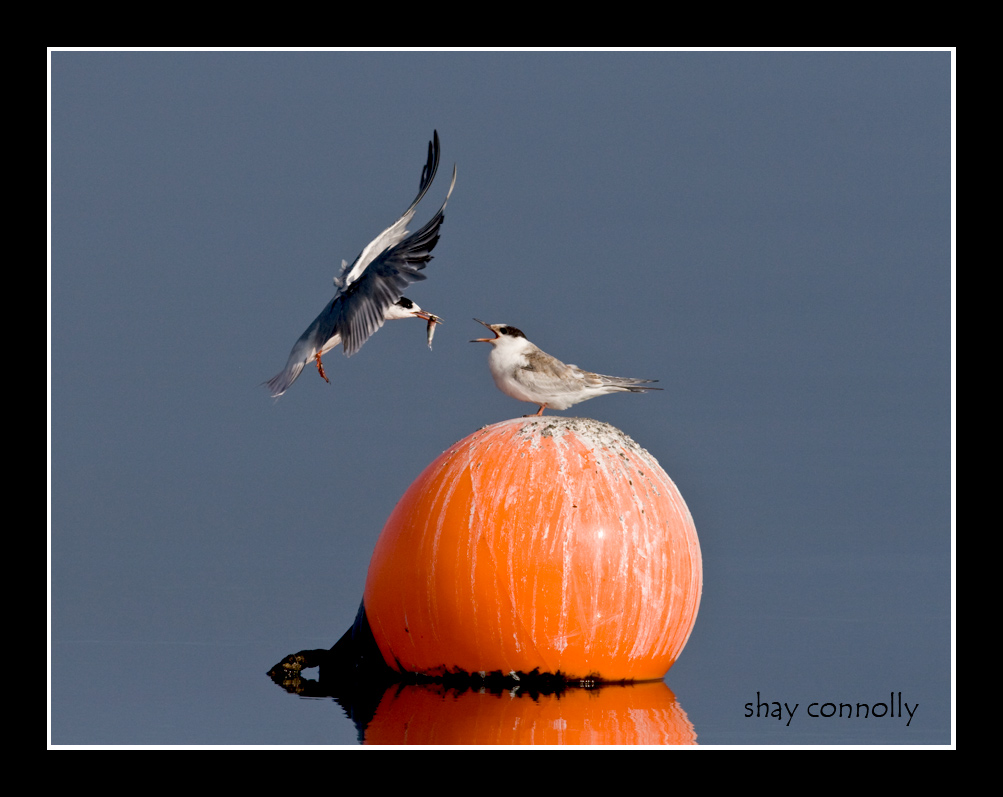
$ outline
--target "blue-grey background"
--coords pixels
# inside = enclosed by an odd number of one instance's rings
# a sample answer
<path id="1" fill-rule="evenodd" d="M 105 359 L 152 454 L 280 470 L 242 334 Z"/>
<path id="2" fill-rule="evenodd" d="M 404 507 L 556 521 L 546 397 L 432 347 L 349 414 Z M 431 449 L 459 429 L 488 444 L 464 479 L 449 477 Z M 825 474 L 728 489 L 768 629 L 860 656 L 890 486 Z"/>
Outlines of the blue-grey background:
<path id="1" fill-rule="evenodd" d="M 480 426 L 536 410 L 496 391 L 473 317 L 516 325 L 547 352 L 599 372 L 658 379 L 664 393 L 605 396 L 559 414 L 597 418 L 623 429 L 657 458 L 685 496 L 700 535 L 706 576 L 701 611 L 687 649 L 666 678 L 705 744 L 949 743 L 951 739 L 951 54 L 947 52 L 618 53 L 55 52 L 51 53 L 51 742 L 58 744 L 353 744 L 357 732 L 337 704 L 288 696 L 264 675 L 287 652 L 331 645 L 354 619 L 375 540 L 399 496 L 434 456 Z M 335 271 L 403 211 L 414 195 L 433 128 L 441 134 L 443 167 L 414 221 L 424 224 L 444 197 L 453 163 L 459 172 L 434 259 L 408 296 L 446 320 L 429 352 L 422 322 L 388 323 L 354 358 L 327 355 L 328 385 L 311 368 L 276 402 L 259 385 L 283 366 L 292 343 L 331 297 Z M 894 690 L 919 707 L 914 721 L 746 719 L 745 702 L 879 702 Z"/>

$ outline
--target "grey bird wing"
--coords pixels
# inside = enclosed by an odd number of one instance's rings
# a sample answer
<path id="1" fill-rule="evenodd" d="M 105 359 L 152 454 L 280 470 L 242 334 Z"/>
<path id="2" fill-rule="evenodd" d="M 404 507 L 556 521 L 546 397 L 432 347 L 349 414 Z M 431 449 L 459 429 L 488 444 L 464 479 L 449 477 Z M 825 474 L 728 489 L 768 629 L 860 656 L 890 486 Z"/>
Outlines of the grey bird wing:
<path id="1" fill-rule="evenodd" d="M 576 366 L 570 366 L 534 347 L 525 356 L 526 364 L 522 366 L 524 371 L 532 372 L 534 377 L 539 380 L 547 380 L 555 382 L 561 382 L 573 378 L 568 369 L 577 370 Z"/>
<path id="2" fill-rule="evenodd" d="M 373 257 L 363 272 L 341 291 L 331 304 L 329 337 L 336 333 L 340 333 L 345 356 L 352 356 L 371 335 L 383 325 L 387 309 L 400 299 L 409 284 L 427 278 L 421 271 L 432 258 L 431 252 L 438 242 L 446 205 L 455 185 L 456 170 L 454 165 L 452 181 L 442 205 L 430 221 L 420 229 Z"/>
<path id="3" fill-rule="evenodd" d="M 636 392 L 662 389 L 642 386 L 658 380 L 650 380 L 615 377 L 586 371 L 573 364 L 565 364 L 552 356 L 536 350 L 527 355 L 527 363 L 523 368 L 523 377 L 539 388 L 553 389 L 559 388 L 569 392 L 584 387 L 589 388 L 614 387 Z"/>
<path id="4" fill-rule="evenodd" d="M 427 162 L 423 168 L 418 193 L 408 208 L 399 219 L 383 231 L 367 245 L 350 265 L 343 263 L 339 277 L 334 282 L 341 288 L 346 288 L 359 279 L 366 269 L 378 255 L 401 241 L 407 233 L 406 227 L 413 217 L 417 206 L 428 190 L 437 172 L 440 156 L 440 145 L 437 131 L 433 131 L 433 140 L 429 142 Z"/>
<path id="5" fill-rule="evenodd" d="M 537 348 L 526 354 L 526 364 L 521 367 L 521 379 L 536 390 L 547 392 L 573 392 L 588 384 L 586 377 L 595 376 L 572 365 L 567 365 L 556 358 L 543 352 Z"/>
<path id="6" fill-rule="evenodd" d="M 613 387 L 620 388 L 632 392 L 644 392 L 650 390 L 662 390 L 662 388 L 649 387 L 645 386 L 659 380 L 653 380 L 619 377 L 586 372 L 576 368 L 590 387 Z"/>

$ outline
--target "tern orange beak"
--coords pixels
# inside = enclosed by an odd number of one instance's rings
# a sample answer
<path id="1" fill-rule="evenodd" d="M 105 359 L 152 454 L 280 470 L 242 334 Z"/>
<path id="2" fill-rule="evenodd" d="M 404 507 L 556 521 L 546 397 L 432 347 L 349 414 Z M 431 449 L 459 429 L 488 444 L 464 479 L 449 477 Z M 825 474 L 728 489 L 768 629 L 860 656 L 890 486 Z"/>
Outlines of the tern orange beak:
<path id="1" fill-rule="evenodd" d="M 474 318 L 474 320 L 483 325 L 489 329 L 494 333 L 494 338 L 490 338 L 473 339 L 468 342 L 492 342 L 501 336 L 488 324 L 478 319 Z"/>
<path id="2" fill-rule="evenodd" d="M 435 323 L 443 323 L 443 320 L 439 317 L 435 315 L 422 310 L 414 313 L 415 316 L 423 319 L 427 321 L 431 321 Z"/>

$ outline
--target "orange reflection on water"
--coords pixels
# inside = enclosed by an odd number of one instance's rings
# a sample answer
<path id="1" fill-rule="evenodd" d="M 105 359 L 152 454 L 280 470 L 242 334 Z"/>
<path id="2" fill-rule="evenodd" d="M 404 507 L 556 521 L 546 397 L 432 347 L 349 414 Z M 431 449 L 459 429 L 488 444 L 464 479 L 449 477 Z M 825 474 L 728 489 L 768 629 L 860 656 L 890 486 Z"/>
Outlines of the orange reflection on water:
<path id="1" fill-rule="evenodd" d="M 696 733 L 673 693 L 662 680 L 628 685 L 612 685 L 594 689 L 569 689 L 559 694 L 530 696 L 516 692 L 456 691 L 436 685 L 395 686 L 386 692 L 365 732 L 365 744 L 381 745 L 696 745 Z"/>

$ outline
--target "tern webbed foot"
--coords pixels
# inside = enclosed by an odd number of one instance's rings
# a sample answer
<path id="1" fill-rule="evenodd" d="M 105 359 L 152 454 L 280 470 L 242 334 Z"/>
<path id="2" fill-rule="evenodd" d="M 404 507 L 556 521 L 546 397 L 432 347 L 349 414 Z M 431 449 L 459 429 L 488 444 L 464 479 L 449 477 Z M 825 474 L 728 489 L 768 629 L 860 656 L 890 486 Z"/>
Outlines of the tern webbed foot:
<path id="1" fill-rule="evenodd" d="M 324 371 L 321 359 L 321 354 L 317 353 L 315 356 L 316 364 L 319 374 L 324 378 L 326 382 L 330 383 L 330 381 L 327 377 Z"/>

